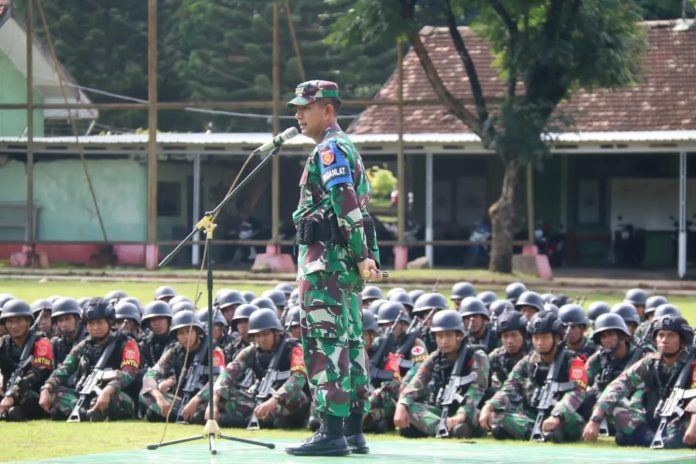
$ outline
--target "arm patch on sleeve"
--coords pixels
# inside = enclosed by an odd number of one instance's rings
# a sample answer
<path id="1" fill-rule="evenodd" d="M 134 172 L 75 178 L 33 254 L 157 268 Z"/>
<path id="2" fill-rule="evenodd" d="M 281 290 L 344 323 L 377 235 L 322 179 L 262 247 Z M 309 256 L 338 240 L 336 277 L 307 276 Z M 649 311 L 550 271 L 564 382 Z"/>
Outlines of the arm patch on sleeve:
<path id="1" fill-rule="evenodd" d="M 334 186 L 339 184 L 346 183 L 353 184 L 353 180 L 351 174 L 350 164 L 344 153 L 339 149 L 334 141 L 329 141 L 328 143 L 319 146 L 317 153 L 319 164 L 321 177 L 324 188 L 328 191 Z"/>

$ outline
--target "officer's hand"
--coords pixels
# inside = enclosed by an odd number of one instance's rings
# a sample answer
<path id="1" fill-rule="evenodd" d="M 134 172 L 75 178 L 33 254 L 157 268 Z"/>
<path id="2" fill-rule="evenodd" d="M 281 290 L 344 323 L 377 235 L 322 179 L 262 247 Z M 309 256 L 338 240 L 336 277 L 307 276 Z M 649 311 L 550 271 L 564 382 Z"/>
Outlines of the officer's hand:
<path id="1" fill-rule="evenodd" d="M 446 426 L 448 431 L 451 433 L 457 425 L 465 423 L 466 417 L 465 413 L 461 413 L 451 417 L 447 417 L 446 422 Z"/>
<path id="2" fill-rule="evenodd" d="M 406 406 L 402 403 L 398 403 L 395 411 L 394 420 L 394 425 L 399 428 L 402 429 L 408 428 L 410 425 L 410 419 L 409 412 Z"/>
<path id="3" fill-rule="evenodd" d="M 360 276 L 367 281 L 377 281 L 381 280 L 381 273 L 377 267 L 376 263 L 373 259 L 367 258 L 357 264 Z"/>
<path id="4" fill-rule="evenodd" d="M 49 390 L 45 389 L 41 391 L 39 399 L 39 404 L 42 409 L 48 413 L 50 413 L 51 408 L 53 400 L 52 394 Z"/>
<path id="5" fill-rule="evenodd" d="M 591 421 L 586 424 L 583 431 L 582 438 L 584 441 L 595 442 L 599 434 L 600 424 L 595 422 Z"/>
<path id="6" fill-rule="evenodd" d="M 172 378 L 162 381 L 158 386 L 158 391 L 159 389 L 162 393 L 166 393 L 170 391 L 176 384 L 176 380 Z"/>
<path id="7" fill-rule="evenodd" d="M 193 416 L 201 402 L 201 401 L 198 397 L 194 396 L 186 405 L 182 411 L 181 417 L 188 422 Z"/>
<path id="8" fill-rule="evenodd" d="M 686 430 L 683 439 L 684 444 L 691 446 L 696 445 L 696 414 L 692 413 L 689 425 Z"/>
<path id="9" fill-rule="evenodd" d="M 14 398 L 10 396 L 5 396 L 0 403 L 0 413 L 3 413 L 9 410 L 14 404 Z"/>
<path id="10" fill-rule="evenodd" d="M 542 426 L 542 431 L 545 432 L 551 432 L 557 429 L 561 424 L 561 422 L 559 418 L 555 417 L 550 417 L 543 421 Z"/>
<path id="11" fill-rule="evenodd" d="M 112 395 L 114 391 L 111 386 L 106 386 L 99 395 L 94 405 L 90 410 L 91 411 L 99 410 L 103 412 L 107 409 Z"/>
<path id="12" fill-rule="evenodd" d="M 168 415 L 170 410 L 172 406 L 172 403 L 167 400 L 167 399 L 163 397 L 159 397 L 156 399 L 156 403 L 160 410 L 162 416 L 165 417 Z"/>
<path id="13" fill-rule="evenodd" d="M 485 430 L 491 430 L 491 423 L 493 416 L 494 410 L 492 406 L 485 404 L 480 413 L 479 420 L 479 426 Z"/>
<path id="14" fill-rule="evenodd" d="M 254 412 L 259 420 L 264 420 L 271 414 L 275 411 L 278 405 L 278 400 L 275 398 L 270 398 L 259 405 L 255 408 Z"/>

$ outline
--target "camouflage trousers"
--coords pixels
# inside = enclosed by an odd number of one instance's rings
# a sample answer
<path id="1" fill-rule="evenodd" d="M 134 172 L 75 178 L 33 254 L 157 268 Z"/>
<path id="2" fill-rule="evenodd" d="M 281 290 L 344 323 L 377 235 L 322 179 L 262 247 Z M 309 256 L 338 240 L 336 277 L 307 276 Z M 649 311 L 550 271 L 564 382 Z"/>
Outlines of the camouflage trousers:
<path id="1" fill-rule="evenodd" d="M 38 403 L 40 394 L 30 389 L 29 391 L 23 392 L 19 400 L 15 402 L 15 407 L 19 407 L 21 409 L 28 420 L 45 418 L 48 416 Z"/>
<path id="2" fill-rule="evenodd" d="M 411 426 L 428 436 L 432 437 L 436 436 L 438 429 L 442 413 L 442 407 L 416 402 L 409 407 L 409 417 L 411 422 Z M 472 436 L 480 436 L 484 434 L 478 423 L 479 410 L 474 408 L 474 411 L 467 411 L 468 408 L 462 406 L 457 409 L 456 414 L 451 415 L 450 417 L 458 414 L 465 413 L 465 418 L 464 423 L 468 426 L 471 431 Z"/>
<path id="3" fill-rule="evenodd" d="M 616 444 L 622 446 L 636 446 L 649 447 L 655 435 L 658 423 L 647 420 L 645 409 L 633 399 L 629 402 L 624 399 L 615 407 L 608 421 L 613 421 L 616 432 Z M 664 429 L 662 438 L 665 448 L 678 448 L 689 447 L 683 443 L 683 437 L 690 420 L 690 414 L 685 414 L 680 418 L 674 418 L 669 421 Z"/>
<path id="4" fill-rule="evenodd" d="M 141 395 L 139 397 L 139 402 L 145 411 L 145 417 L 148 421 L 155 422 L 165 421 L 166 419 L 156 401 L 152 395 Z M 169 420 L 172 422 L 176 421 L 177 415 L 181 405 L 181 398 L 174 399 L 174 395 L 169 393 L 164 393 L 163 395 L 172 406 Z M 189 423 L 202 424 L 205 422 L 205 413 L 208 403 L 204 401 L 197 408 L 192 418 L 188 421 Z"/>
<path id="5" fill-rule="evenodd" d="M 401 383 L 392 380 L 385 382 L 378 388 L 371 392 L 368 400 L 369 406 L 369 410 L 363 419 L 363 430 L 367 432 L 382 433 L 389 429 L 393 428 L 393 419 L 399 395 Z"/>
<path id="6" fill-rule="evenodd" d="M 317 414 L 321 417 L 328 413 L 335 416 L 346 417 L 353 413 L 364 415 L 369 407 L 368 402 L 369 390 L 364 343 L 362 336 L 362 318 L 359 293 L 361 281 L 355 271 L 339 272 L 330 272 L 318 271 L 304 276 L 298 281 L 301 306 L 301 319 L 302 343 L 309 384 L 312 392 Z"/>
<path id="7" fill-rule="evenodd" d="M 73 389 L 62 387 L 56 387 L 53 389 L 54 399 L 51 409 L 51 418 L 58 420 L 64 420 L 68 418 L 79 399 L 77 392 Z M 134 417 L 134 404 L 129 395 L 123 392 L 119 392 L 111 397 L 106 413 L 109 420 L 129 419 Z M 96 396 L 86 400 L 82 407 L 86 410 L 90 409 L 96 401 Z"/>
<path id="8" fill-rule="evenodd" d="M 259 421 L 261 426 L 265 428 L 294 428 L 303 426 L 309 410 L 310 399 L 301 388 L 291 392 L 289 398 L 283 405 L 279 404 L 263 421 Z M 233 389 L 222 394 L 218 407 L 221 415 L 226 414 L 229 422 L 240 427 L 246 427 L 252 416 L 257 403 L 256 399 L 244 390 L 238 389 Z"/>
<path id="9" fill-rule="evenodd" d="M 492 426 L 501 428 L 510 438 L 521 440 L 526 440 L 530 439 L 537 415 L 537 411 L 524 408 L 520 403 L 516 405 L 511 405 L 506 411 L 496 411 L 493 416 L 492 422 Z M 563 415 L 563 421 L 560 427 L 562 433 L 560 437 L 562 442 L 569 442 L 578 441 L 581 437 L 584 426 L 584 422 L 580 414 L 576 413 Z"/>

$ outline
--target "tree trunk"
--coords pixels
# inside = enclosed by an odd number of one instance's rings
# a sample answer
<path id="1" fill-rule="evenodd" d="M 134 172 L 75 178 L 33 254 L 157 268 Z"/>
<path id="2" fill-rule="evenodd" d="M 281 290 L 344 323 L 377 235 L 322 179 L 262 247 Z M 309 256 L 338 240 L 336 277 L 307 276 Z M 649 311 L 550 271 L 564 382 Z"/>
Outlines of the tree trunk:
<path id="1" fill-rule="evenodd" d="M 515 227 L 515 214 L 516 192 L 522 170 L 511 161 L 506 161 L 505 169 L 500 196 L 496 202 L 491 205 L 488 212 L 491 220 L 492 240 L 489 265 L 489 270 L 494 272 L 511 273 L 512 268 L 513 243 Z"/>

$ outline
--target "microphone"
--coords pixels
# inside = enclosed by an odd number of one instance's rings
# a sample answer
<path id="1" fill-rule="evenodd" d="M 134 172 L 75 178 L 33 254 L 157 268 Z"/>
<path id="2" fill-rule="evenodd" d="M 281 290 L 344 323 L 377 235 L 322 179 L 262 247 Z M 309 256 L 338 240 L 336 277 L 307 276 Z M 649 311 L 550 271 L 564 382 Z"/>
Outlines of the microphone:
<path id="1" fill-rule="evenodd" d="M 270 141 L 257 148 L 254 152 L 262 152 L 274 149 L 279 148 L 288 140 L 298 135 L 298 131 L 296 127 L 291 127 L 276 136 Z"/>

